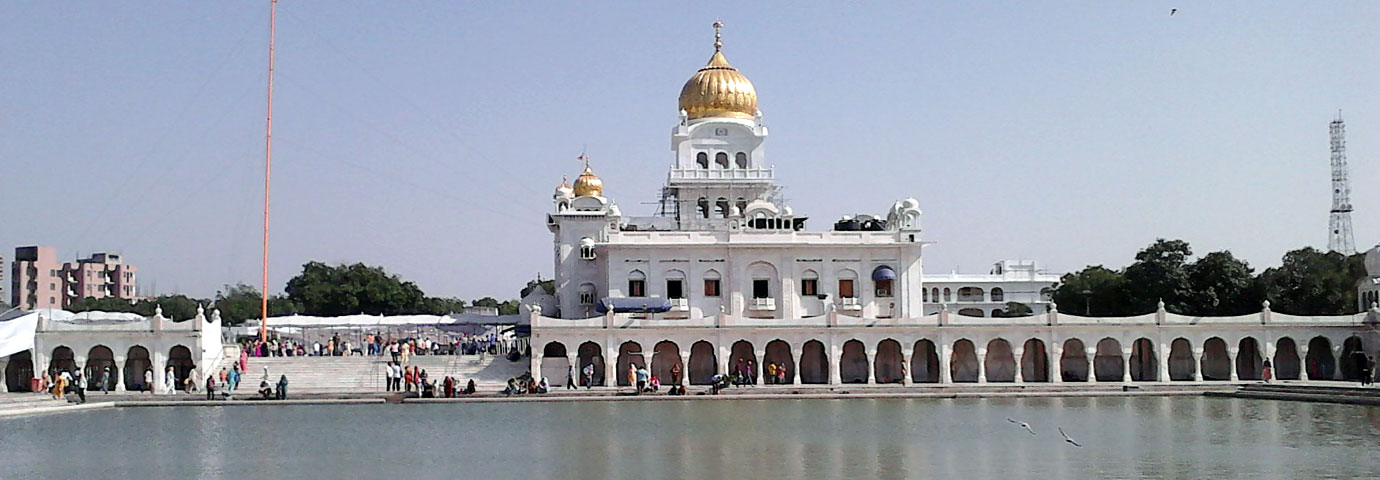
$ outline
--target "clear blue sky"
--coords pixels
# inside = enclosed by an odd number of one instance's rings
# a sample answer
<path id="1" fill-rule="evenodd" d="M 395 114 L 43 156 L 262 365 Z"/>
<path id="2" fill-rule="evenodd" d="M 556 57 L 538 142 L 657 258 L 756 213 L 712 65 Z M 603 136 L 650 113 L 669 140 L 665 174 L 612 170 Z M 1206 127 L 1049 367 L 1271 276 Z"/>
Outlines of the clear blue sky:
<path id="1" fill-rule="evenodd" d="M 1259 269 L 1278 264 L 1285 250 L 1325 244 L 1330 199 L 1327 124 L 1340 108 L 1348 124 L 1357 245 L 1363 249 L 1380 241 L 1380 72 L 1380 4 L 1373 2 L 1057 2 L 802 4 L 755 2 L 512 4 L 505 2 L 283 2 L 279 4 L 271 286 L 277 290 L 309 260 L 380 264 L 436 295 L 513 297 L 526 279 L 551 273 L 551 238 L 543 223 L 553 186 L 580 167 L 575 158 L 586 147 L 611 195 L 628 215 L 649 214 L 672 157 L 668 147 L 680 86 L 712 53 L 712 21 L 723 18 L 725 55 L 754 82 L 770 133 L 767 153 L 795 211 L 821 230 L 842 214 L 884 211 L 894 199 L 916 196 L 925 212 L 927 272 L 983 272 L 999 258 L 1032 258 L 1061 273 L 1092 264 L 1122 265 L 1156 237 L 1183 238 L 1200 254 L 1227 248 Z M 51 244 L 66 258 L 101 250 L 120 252 L 140 268 L 144 290 L 210 296 L 224 283 L 258 283 L 268 1 L 134 4 L 122 2 L 11 2 L 0 16 L 0 161 L 4 182 L 0 246 Z"/>

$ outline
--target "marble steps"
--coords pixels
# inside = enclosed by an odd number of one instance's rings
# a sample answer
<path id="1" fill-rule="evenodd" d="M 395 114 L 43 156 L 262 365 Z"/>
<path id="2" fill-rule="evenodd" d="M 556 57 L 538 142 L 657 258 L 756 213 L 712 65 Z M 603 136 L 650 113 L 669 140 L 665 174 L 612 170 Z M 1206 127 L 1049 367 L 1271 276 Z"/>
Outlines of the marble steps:
<path id="1" fill-rule="evenodd" d="M 275 383 L 280 375 L 287 375 L 292 390 L 304 391 L 333 390 L 379 391 L 384 389 L 387 357 L 354 356 L 350 357 L 272 357 L 250 358 L 249 369 L 242 382 L 241 389 L 254 388 L 262 377 L 262 368 L 268 366 L 270 383 Z M 478 356 L 413 356 L 409 364 L 426 370 L 429 378 L 438 380 L 448 376 L 456 377 L 463 382 L 474 379 L 480 388 L 502 387 L 508 378 L 522 374 L 529 364 L 525 358 L 517 362 L 510 362 L 504 358 L 487 357 L 484 363 L 478 363 Z"/>

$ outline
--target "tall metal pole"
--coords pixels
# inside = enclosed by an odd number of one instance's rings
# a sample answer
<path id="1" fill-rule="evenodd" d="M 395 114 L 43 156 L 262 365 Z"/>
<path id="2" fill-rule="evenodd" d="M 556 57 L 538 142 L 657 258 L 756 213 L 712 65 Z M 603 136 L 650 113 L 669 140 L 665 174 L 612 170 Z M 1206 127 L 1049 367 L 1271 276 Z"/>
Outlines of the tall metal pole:
<path id="1" fill-rule="evenodd" d="M 277 0 L 271 0 L 268 80 L 265 165 L 264 186 L 263 254 L 262 275 L 261 306 L 260 340 L 266 341 L 268 290 L 269 229 L 271 160 L 273 80 L 274 70 L 274 45 L 276 29 L 276 6 Z"/>

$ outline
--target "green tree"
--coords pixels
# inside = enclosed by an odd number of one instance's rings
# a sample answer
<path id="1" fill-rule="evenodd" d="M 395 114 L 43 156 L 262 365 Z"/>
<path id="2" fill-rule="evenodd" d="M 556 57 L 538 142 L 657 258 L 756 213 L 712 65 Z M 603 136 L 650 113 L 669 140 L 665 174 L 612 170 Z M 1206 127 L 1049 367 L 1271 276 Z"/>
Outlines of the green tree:
<path id="1" fill-rule="evenodd" d="M 68 305 L 65 310 L 78 313 L 83 312 L 94 311 L 128 313 L 136 313 L 135 304 L 126 299 L 114 297 L 104 297 L 100 298 L 90 297 L 86 297 L 75 301 Z"/>
<path id="2" fill-rule="evenodd" d="M 464 312 L 465 304 L 463 300 L 456 298 L 427 297 L 423 299 L 421 313 L 436 315 L 444 315 Z"/>
<path id="3" fill-rule="evenodd" d="M 1356 313 L 1356 283 L 1365 276 L 1363 253 L 1348 256 L 1335 252 L 1322 252 L 1310 247 L 1287 252 L 1280 267 L 1267 269 L 1261 273 L 1259 281 L 1272 305 L 1272 310 L 1297 315 L 1334 315 Z"/>
<path id="4" fill-rule="evenodd" d="M 182 294 L 170 294 L 141 300 L 135 303 L 133 312 L 148 316 L 154 315 L 158 307 L 162 308 L 164 317 L 176 322 L 185 321 L 195 317 L 198 305 L 210 304 L 208 300 L 195 299 Z"/>
<path id="5" fill-rule="evenodd" d="M 1264 299 L 1264 290 L 1254 276 L 1253 271 L 1246 262 L 1237 259 L 1228 251 L 1210 252 L 1187 267 L 1191 295 L 1186 310 L 1178 313 L 1211 316 L 1229 316 L 1244 315 L 1261 311 L 1261 303 Z"/>
<path id="6" fill-rule="evenodd" d="M 320 262 L 309 262 L 303 266 L 303 273 L 289 280 L 286 290 L 289 300 L 300 307 L 305 315 L 336 316 L 362 313 L 372 315 L 389 315 L 414 314 L 423 311 L 424 294 L 415 284 L 388 273 L 381 268 L 360 264 L 331 266 Z"/>
<path id="7" fill-rule="evenodd" d="M 1157 239 L 1154 243 L 1137 253 L 1134 263 L 1127 267 L 1123 274 L 1127 282 L 1126 289 L 1130 310 L 1127 314 L 1142 314 L 1156 310 L 1159 301 L 1163 301 L 1167 309 L 1177 312 L 1187 312 L 1191 310 L 1192 298 L 1192 290 L 1189 280 L 1187 261 L 1192 254 L 1189 244 L 1181 240 Z"/>
<path id="8" fill-rule="evenodd" d="M 1053 293 L 1052 298 L 1062 311 L 1077 315 L 1108 316 L 1120 316 L 1132 314 L 1126 290 L 1128 282 L 1120 272 L 1097 265 L 1087 267 L 1081 271 L 1063 275 Z"/>
<path id="9" fill-rule="evenodd" d="M 261 318 L 262 312 L 261 295 L 256 287 L 243 284 L 232 286 L 227 285 L 217 296 L 215 302 L 215 308 L 221 311 L 223 324 L 231 326 L 240 325 L 246 320 Z M 281 295 L 274 295 L 269 298 L 268 307 L 269 316 L 281 316 L 299 313 L 300 309 L 286 297 Z"/>
<path id="10" fill-rule="evenodd" d="M 1033 315 L 1033 311 L 1028 305 L 1018 302 L 1006 302 L 1005 308 L 994 313 L 993 317 L 1004 317 L 1006 318 L 1021 317 Z"/>

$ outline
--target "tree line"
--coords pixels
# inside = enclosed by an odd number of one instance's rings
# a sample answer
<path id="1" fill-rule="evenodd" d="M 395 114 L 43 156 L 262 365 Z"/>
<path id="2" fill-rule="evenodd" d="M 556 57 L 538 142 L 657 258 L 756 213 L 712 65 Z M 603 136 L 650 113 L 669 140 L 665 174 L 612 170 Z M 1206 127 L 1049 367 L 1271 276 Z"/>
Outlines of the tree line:
<path id="1" fill-rule="evenodd" d="M 1268 268 L 1258 274 L 1245 261 L 1235 258 L 1228 250 L 1212 252 L 1195 259 L 1189 244 L 1181 240 L 1158 240 L 1137 253 L 1132 264 L 1120 269 L 1112 269 L 1099 265 L 1089 266 L 1080 271 L 1063 275 L 1053 292 L 1053 299 L 1061 311 L 1077 315 L 1106 316 L 1133 316 L 1154 312 L 1162 300 L 1167 310 L 1179 314 L 1198 316 L 1231 316 L 1255 313 L 1262 310 L 1264 301 L 1268 300 L 1272 311 L 1297 315 L 1343 315 L 1357 312 L 1356 283 L 1365 276 L 1363 254 L 1345 255 L 1335 252 L 1324 252 L 1308 247 L 1286 252 L 1281 266 Z"/>
<path id="2" fill-rule="evenodd" d="M 458 298 L 428 296 L 414 283 L 387 272 L 382 267 L 368 266 L 361 263 L 330 265 L 320 262 L 310 262 L 303 265 L 302 272 L 288 281 L 283 294 L 271 295 L 268 300 L 269 316 L 293 315 L 336 316 L 359 314 L 376 315 L 403 315 L 416 314 L 439 315 L 464 312 L 467 301 Z M 85 298 L 72 303 L 66 310 L 77 312 L 89 311 L 128 312 L 149 316 L 161 305 L 165 316 L 178 321 L 194 318 L 197 305 L 211 305 L 220 310 L 223 323 L 236 326 L 246 320 L 260 318 L 262 296 L 257 288 L 243 284 L 232 285 L 228 285 L 212 299 L 196 299 L 179 294 L 165 295 L 132 302 L 114 297 L 98 298 Z M 518 300 L 499 301 L 491 296 L 469 301 L 468 306 L 497 308 L 500 314 L 516 314 L 519 306 Z"/>

